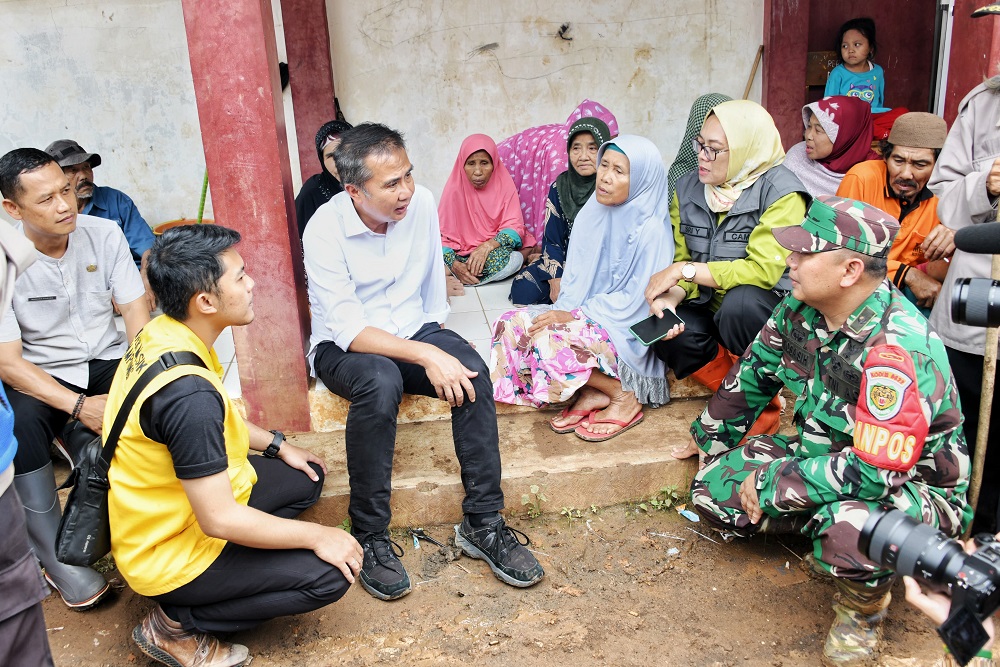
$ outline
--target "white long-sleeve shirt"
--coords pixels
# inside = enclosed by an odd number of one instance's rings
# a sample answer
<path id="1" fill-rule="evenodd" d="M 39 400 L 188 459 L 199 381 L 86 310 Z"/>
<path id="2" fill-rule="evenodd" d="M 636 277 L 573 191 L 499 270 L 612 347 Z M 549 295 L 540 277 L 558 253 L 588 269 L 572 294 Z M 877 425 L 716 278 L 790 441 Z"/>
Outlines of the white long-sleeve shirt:
<path id="1" fill-rule="evenodd" d="M 385 234 L 375 234 L 361 220 L 348 193 L 342 191 L 317 210 L 306 229 L 302 239 L 311 313 L 311 332 L 308 359 L 311 369 L 317 345 L 330 340 L 346 351 L 356 336 L 367 326 L 375 327 L 402 338 L 409 338 L 428 322 L 444 323 L 450 310 L 447 300 L 439 223 L 433 195 L 424 187 L 416 185 L 405 217 L 397 222 L 389 222 Z"/>

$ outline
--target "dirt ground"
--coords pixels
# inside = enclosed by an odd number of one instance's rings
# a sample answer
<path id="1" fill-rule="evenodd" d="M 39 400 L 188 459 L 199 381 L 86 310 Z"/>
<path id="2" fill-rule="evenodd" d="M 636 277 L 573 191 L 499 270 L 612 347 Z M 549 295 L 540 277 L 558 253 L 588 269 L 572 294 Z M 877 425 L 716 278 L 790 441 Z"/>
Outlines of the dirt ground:
<path id="1" fill-rule="evenodd" d="M 687 521 L 672 510 L 646 512 L 633 506 L 616 506 L 593 511 L 581 508 L 582 518 L 570 521 L 555 508 L 542 507 L 543 517 L 513 519 L 510 524 L 528 533 L 547 577 L 532 589 L 517 590 L 500 583 L 482 562 L 456 556 L 424 542 L 416 551 L 410 538 L 397 538 L 407 551 L 403 560 L 415 584 L 413 593 L 395 602 L 379 602 L 355 585 L 340 603 L 307 615 L 276 620 L 231 638 L 250 647 L 253 667 L 399 664 L 404 665 L 574 665 L 811 666 L 820 664 L 822 644 L 831 620 L 832 584 L 808 578 L 799 567 L 799 558 L 809 550 L 809 542 L 797 537 L 762 537 L 725 544 L 700 524 Z M 44 603 L 52 651 L 57 667 L 154 665 L 130 643 L 131 629 L 151 607 L 149 601 L 123 588 L 111 602 L 84 614 L 69 611 L 53 594 Z M 942 646 L 929 623 L 905 603 L 899 582 L 885 627 L 886 641 L 880 665 L 894 667 L 931 664 Z M 452 534 L 452 526 L 430 526 L 427 533 L 445 543 Z"/>

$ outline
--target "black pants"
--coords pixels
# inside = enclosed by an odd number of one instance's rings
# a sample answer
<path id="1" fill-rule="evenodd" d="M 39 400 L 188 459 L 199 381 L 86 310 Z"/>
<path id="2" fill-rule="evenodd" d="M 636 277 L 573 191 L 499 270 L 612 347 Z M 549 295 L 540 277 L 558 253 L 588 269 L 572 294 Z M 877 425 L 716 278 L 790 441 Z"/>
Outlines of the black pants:
<path id="1" fill-rule="evenodd" d="M 44 581 L 28 541 L 22 504 L 12 484 L 0 496 L 0 586 L 0 649 L 0 665 L 20 665 L 26 667 L 51 667 L 53 663 L 46 632 L 46 623 L 43 614 L 41 600 L 48 595 L 48 588 Z"/>
<path id="2" fill-rule="evenodd" d="M 69 419 L 70 414 L 54 408 L 37 399 L 17 391 L 4 382 L 4 388 L 15 417 L 14 434 L 18 441 L 18 448 L 14 458 L 15 472 L 19 475 L 29 473 L 44 467 L 50 460 L 50 445 L 57 434 L 61 432 Z M 78 387 L 55 377 L 60 384 L 78 394 L 83 393 L 89 396 L 101 395 L 109 392 L 120 359 L 112 360 L 90 360 L 89 365 L 89 378 L 87 387 Z"/>
<path id="3" fill-rule="evenodd" d="M 673 339 L 655 343 L 654 352 L 672 370 L 678 379 L 683 379 L 707 364 L 717 355 L 717 344 L 721 345 L 734 354 L 741 356 L 764 326 L 783 295 L 771 290 L 767 290 L 754 286 L 742 285 L 726 291 L 719 310 L 713 313 L 709 305 L 679 305 L 676 312 L 685 323 L 685 332 Z"/>
<path id="4" fill-rule="evenodd" d="M 246 630 L 272 618 L 309 612 L 339 600 L 350 586 L 341 571 L 306 549 L 257 549 L 229 542 L 206 571 L 190 582 L 168 593 L 154 597 L 168 617 L 181 623 L 187 630 L 214 634 Z M 294 518 L 317 501 L 323 486 L 323 472 L 318 466 L 311 466 L 320 476 L 319 482 L 312 482 L 303 472 L 293 469 L 280 460 L 255 456 L 250 459 L 258 477 L 248 503 L 250 507 L 284 518 Z"/>
<path id="5" fill-rule="evenodd" d="M 423 367 L 372 354 L 345 352 L 331 342 L 318 345 L 314 362 L 317 373 L 325 385 L 336 394 L 351 401 L 346 426 L 347 461 L 351 493 L 349 513 L 355 533 L 378 532 L 387 528 L 390 521 L 391 479 L 398 409 L 404 392 L 435 397 L 436 393 Z M 433 345 L 455 357 L 467 368 L 479 374 L 471 380 L 477 398 L 451 410 L 454 445 L 466 494 L 463 506 L 464 513 L 482 513 L 499 511 L 505 505 L 500 485 L 501 465 L 498 443 L 497 420 L 489 371 L 479 354 L 460 335 L 431 323 L 421 328 L 411 339 Z"/>
<path id="6" fill-rule="evenodd" d="M 988 441 L 990 445 L 987 450 L 980 493 L 973 525 L 973 533 L 984 532 L 995 534 L 1000 526 L 1000 461 L 1000 391 L 994 393 Z M 982 396 L 983 356 L 968 353 L 945 347 L 959 394 L 964 420 L 964 432 L 971 457 L 974 452 L 980 415 L 980 405 Z"/>

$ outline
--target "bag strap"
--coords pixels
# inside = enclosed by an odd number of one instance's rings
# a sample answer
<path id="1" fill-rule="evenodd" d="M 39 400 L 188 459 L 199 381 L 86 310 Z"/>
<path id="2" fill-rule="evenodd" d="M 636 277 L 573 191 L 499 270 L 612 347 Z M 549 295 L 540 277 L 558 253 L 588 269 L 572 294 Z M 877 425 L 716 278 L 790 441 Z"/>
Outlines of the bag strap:
<path id="1" fill-rule="evenodd" d="M 192 365 L 207 368 L 204 362 L 197 354 L 187 351 L 168 351 L 159 357 L 157 361 L 148 366 L 132 387 L 120 407 L 113 425 L 103 446 L 102 454 L 97 464 L 97 472 L 102 478 L 106 478 L 112 460 L 116 449 L 118 440 L 133 407 L 139 395 L 150 383 L 160 373 L 178 365 Z"/>

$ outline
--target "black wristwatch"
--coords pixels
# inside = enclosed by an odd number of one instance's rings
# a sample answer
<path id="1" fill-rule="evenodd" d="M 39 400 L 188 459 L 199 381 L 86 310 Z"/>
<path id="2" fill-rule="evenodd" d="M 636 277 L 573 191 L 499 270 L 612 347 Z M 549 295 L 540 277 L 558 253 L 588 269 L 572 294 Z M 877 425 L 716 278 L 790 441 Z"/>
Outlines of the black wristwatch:
<path id="1" fill-rule="evenodd" d="M 281 445 L 286 439 L 284 434 L 281 431 L 273 430 L 268 431 L 274 435 L 273 440 L 263 452 L 263 456 L 270 458 L 277 458 Z"/>

